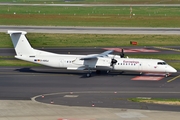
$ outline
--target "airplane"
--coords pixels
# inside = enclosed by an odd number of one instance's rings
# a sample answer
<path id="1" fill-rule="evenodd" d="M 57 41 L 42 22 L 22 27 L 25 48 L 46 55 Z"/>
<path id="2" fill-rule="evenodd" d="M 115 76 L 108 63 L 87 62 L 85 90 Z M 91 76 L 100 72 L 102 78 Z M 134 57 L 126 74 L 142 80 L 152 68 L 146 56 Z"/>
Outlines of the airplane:
<path id="1" fill-rule="evenodd" d="M 169 77 L 170 73 L 175 73 L 178 71 L 164 61 L 159 59 L 150 59 L 130 58 L 125 58 L 124 55 L 123 48 L 120 55 L 116 55 L 110 54 L 114 51 L 110 50 L 99 54 L 80 55 L 60 54 L 44 51 L 32 48 L 26 37 L 27 32 L 25 31 L 8 30 L 7 32 L 10 36 L 16 53 L 15 58 L 22 60 L 47 66 L 57 68 L 64 68 L 68 70 L 86 70 L 88 71 L 86 75 L 87 77 L 91 77 L 92 70 L 96 70 L 96 72 L 105 71 L 109 72 L 110 71 L 131 71 L 143 73 L 143 72 L 164 73 L 165 73 L 165 77 Z"/>

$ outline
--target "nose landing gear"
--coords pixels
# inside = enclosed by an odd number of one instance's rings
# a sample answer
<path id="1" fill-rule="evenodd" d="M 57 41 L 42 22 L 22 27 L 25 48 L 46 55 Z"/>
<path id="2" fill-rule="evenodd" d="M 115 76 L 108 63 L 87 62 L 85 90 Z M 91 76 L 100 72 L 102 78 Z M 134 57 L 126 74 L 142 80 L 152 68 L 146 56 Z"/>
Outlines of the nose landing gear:
<path id="1" fill-rule="evenodd" d="M 171 74 L 167 73 L 166 72 L 165 77 L 169 77 L 170 75 Z"/>

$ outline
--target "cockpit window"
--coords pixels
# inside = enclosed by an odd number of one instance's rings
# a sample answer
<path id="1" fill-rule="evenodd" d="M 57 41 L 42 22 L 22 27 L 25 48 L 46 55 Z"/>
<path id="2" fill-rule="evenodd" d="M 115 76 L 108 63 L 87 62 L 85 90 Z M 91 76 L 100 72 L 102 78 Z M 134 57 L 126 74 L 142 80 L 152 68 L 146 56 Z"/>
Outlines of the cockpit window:
<path id="1" fill-rule="evenodd" d="M 168 63 L 164 62 L 158 62 L 157 65 L 166 65 Z"/>
<path id="2" fill-rule="evenodd" d="M 163 65 L 167 65 L 167 63 L 165 62 L 163 62 Z"/>

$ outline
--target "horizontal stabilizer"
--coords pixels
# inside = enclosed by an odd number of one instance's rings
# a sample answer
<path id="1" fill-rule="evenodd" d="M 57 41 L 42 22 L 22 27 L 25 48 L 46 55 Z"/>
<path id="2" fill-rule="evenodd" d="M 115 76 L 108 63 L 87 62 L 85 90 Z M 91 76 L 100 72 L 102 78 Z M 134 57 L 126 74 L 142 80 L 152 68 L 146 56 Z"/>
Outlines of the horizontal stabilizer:
<path id="1" fill-rule="evenodd" d="M 27 34 L 27 32 L 23 31 L 18 31 L 8 30 L 8 32 L 6 33 L 11 34 Z"/>

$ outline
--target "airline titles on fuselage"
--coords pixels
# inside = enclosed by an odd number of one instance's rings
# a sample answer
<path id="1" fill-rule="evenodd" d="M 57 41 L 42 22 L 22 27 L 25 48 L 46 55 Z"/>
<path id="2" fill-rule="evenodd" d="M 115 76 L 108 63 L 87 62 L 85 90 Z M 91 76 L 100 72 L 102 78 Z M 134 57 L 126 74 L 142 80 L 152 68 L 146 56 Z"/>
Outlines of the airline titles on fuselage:
<path id="1" fill-rule="evenodd" d="M 123 60 L 123 63 L 130 64 L 138 64 L 140 62 L 138 61 L 131 61 Z"/>

